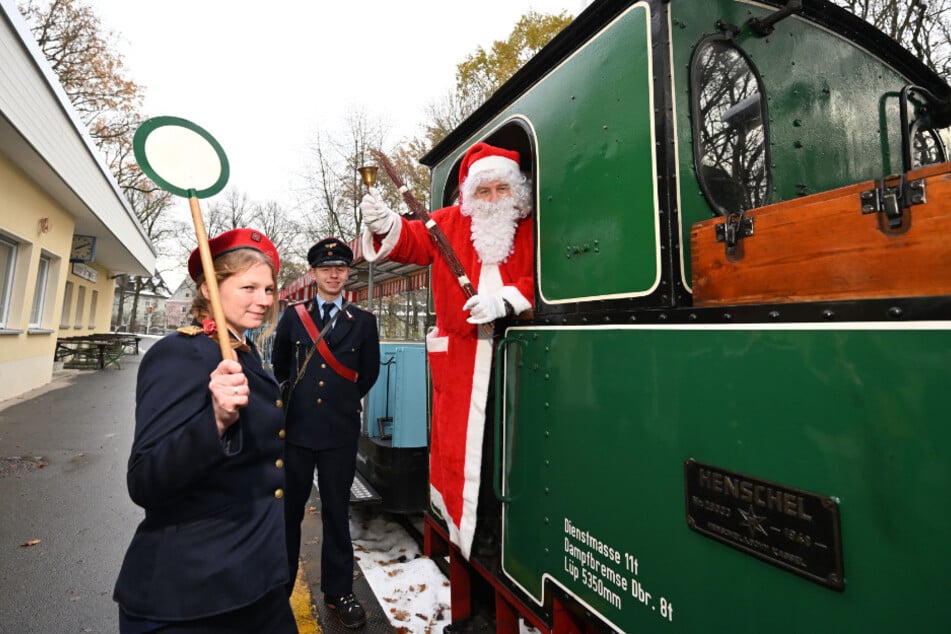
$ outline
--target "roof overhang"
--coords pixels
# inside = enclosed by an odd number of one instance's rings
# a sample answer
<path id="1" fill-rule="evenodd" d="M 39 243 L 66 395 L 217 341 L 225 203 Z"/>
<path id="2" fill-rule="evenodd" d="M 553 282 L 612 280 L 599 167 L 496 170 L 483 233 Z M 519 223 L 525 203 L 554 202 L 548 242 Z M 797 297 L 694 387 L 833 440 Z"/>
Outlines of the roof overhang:
<path id="1" fill-rule="evenodd" d="M 116 274 L 152 275 L 155 269 L 156 254 L 146 234 L 109 171 L 36 42 L 13 0 L 0 0 L 0 152 L 75 218 L 75 233 L 97 236 L 96 264 Z"/>

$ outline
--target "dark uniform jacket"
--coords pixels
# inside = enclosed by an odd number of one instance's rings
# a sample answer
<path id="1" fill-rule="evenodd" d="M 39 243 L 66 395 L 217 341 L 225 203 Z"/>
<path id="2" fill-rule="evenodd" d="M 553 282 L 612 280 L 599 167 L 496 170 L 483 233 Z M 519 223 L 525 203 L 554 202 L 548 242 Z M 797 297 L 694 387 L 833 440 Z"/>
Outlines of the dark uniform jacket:
<path id="1" fill-rule="evenodd" d="M 156 342 L 143 357 L 137 377 L 135 434 L 126 476 L 131 500 L 145 509 L 145 520 L 139 525 L 126 554 L 113 597 L 129 615 L 162 621 L 186 620 L 223 613 L 253 603 L 269 591 L 288 582 L 288 567 L 285 546 L 283 497 L 283 421 L 278 384 L 263 365 L 255 347 L 237 353 L 250 387 L 249 404 L 222 438 L 218 436 L 208 378 L 222 359 L 218 341 L 203 334 L 191 336 L 173 333 Z"/>
<path id="2" fill-rule="evenodd" d="M 379 339 L 375 315 L 348 303 L 324 338 L 338 361 L 359 374 L 355 383 L 338 375 L 316 351 L 307 366 L 305 374 L 295 388 L 289 402 L 286 420 L 287 442 L 313 449 L 327 449 L 356 443 L 360 430 L 362 408 L 361 399 L 370 389 L 378 377 L 380 369 Z M 285 310 L 276 330 L 271 358 L 275 376 L 279 382 L 295 381 L 312 345 L 312 341 L 292 304 Z M 316 324 L 320 324 L 315 299 L 304 304 Z"/>

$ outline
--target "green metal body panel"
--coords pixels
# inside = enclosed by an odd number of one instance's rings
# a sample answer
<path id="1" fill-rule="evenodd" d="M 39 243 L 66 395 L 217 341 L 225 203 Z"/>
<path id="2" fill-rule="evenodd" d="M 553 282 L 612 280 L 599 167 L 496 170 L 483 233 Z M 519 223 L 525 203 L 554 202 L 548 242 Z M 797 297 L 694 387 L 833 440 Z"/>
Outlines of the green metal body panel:
<path id="1" fill-rule="evenodd" d="M 660 281 L 660 254 L 654 174 L 651 53 L 649 43 L 649 15 L 645 4 L 634 6 L 500 114 L 485 128 L 486 132 L 514 119 L 522 122 L 534 137 L 538 170 L 537 179 L 539 291 L 546 302 L 649 294 Z M 442 200 L 451 166 L 462 155 L 462 151 L 433 170 L 434 200 Z"/>
<path id="2" fill-rule="evenodd" d="M 591 6 L 576 24 L 574 39 L 553 42 L 551 58 L 504 87 L 431 154 L 433 201 L 444 201 L 459 161 L 471 143 L 498 138 L 530 151 L 536 187 L 536 294 L 532 318 L 506 330 L 501 349 L 501 442 L 502 546 L 500 564 L 467 567 L 456 558 L 457 573 L 485 576 L 525 604 L 557 633 L 573 631 L 565 612 L 627 632 L 926 632 L 951 630 L 951 603 L 943 597 L 951 581 L 951 460 L 950 391 L 951 335 L 947 297 L 817 303 L 698 308 L 690 306 L 690 226 L 713 216 L 694 173 L 688 72 L 692 53 L 720 20 L 740 26 L 781 8 L 743 0 L 654 0 L 632 4 L 604 0 Z M 910 80 L 897 71 L 903 58 L 866 33 L 851 21 L 853 43 L 834 32 L 826 3 L 806 0 L 825 12 L 784 17 L 768 37 L 754 37 L 745 26 L 735 40 L 761 79 L 766 105 L 773 203 L 902 171 L 898 93 Z M 836 560 L 836 574 L 816 579 L 777 564 L 784 548 L 758 557 L 699 530 L 688 474 L 692 462 L 799 492 L 830 507 L 832 544 L 774 525 L 776 540 L 787 539 L 822 562 Z"/>
<path id="3" fill-rule="evenodd" d="M 736 39 L 736 45 L 747 54 L 760 77 L 767 100 L 769 149 L 771 156 L 772 191 L 770 203 L 824 191 L 902 171 L 898 92 L 908 82 L 866 51 L 838 35 L 793 16 L 782 21 L 771 37 L 755 37 L 745 28 Z M 715 26 L 717 18 L 741 27 L 753 16 L 764 18 L 776 9 L 732 0 L 696 0 L 671 3 L 671 47 L 676 103 L 681 233 L 684 239 L 682 254 L 685 286 L 690 286 L 689 234 L 693 223 L 713 217 L 714 212 L 701 193 L 694 169 L 690 119 L 689 66 L 694 47 L 702 39 L 717 32 Z"/>
<path id="4" fill-rule="evenodd" d="M 740 327 L 514 328 L 506 333 L 522 343 L 505 345 L 504 448 L 503 492 L 513 500 L 503 507 L 503 571 L 541 605 L 549 582 L 560 586 L 621 632 L 836 632 L 857 631 L 896 632 L 947 631 L 951 512 L 946 500 L 951 487 L 948 369 L 951 364 L 951 323 L 918 329 L 911 325 Z M 840 592 L 760 560 L 690 529 L 685 516 L 684 462 L 690 459 L 832 498 L 839 504 L 846 589 Z M 568 534 L 569 526 L 586 532 L 618 553 L 617 563 L 594 551 L 589 567 L 580 563 L 576 549 L 595 551 Z"/>

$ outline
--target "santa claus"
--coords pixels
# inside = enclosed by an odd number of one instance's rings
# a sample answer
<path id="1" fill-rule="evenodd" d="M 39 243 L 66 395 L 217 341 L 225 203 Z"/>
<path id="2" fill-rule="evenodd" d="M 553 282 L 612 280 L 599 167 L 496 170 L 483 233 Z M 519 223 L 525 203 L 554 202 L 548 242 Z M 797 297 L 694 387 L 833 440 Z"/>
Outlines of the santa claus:
<path id="1" fill-rule="evenodd" d="M 369 262 L 385 259 L 431 266 L 431 282 L 437 325 L 426 337 L 433 392 L 430 456 L 431 502 L 446 520 L 452 541 L 458 545 L 466 558 L 470 555 L 476 525 L 487 401 L 493 349 L 492 338 L 479 325 L 530 310 L 533 304 L 532 247 L 532 192 L 530 183 L 519 167 L 519 153 L 478 142 L 465 153 L 459 169 L 459 204 L 437 210 L 429 216 L 445 234 L 477 293 L 469 299 L 422 222 L 403 218 L 386 206 L 376 189 L 371 189 L 360 204 L 367 230 L 362 237 L 363 252 Z"/>

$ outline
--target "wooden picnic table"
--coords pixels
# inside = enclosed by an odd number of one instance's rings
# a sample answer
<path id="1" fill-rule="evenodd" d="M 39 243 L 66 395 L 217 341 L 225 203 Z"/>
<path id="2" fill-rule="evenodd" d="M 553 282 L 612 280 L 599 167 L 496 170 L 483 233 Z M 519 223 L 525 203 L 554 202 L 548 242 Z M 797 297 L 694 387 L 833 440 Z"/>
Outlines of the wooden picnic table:
<path id="1" fill-rule="evenodd" d="M 138 354 L 138 343 L 141 338 L 136 336 L 132 338 L 109 335 L 98 335 L 94 334 L 60 338 L 57 339 L 54 357 L 57 361 L 61 360 L 67 363 L 74 361 L 80 366 L 85 362 L 94 361 L 97 369 L 103 369 L 108 365 L 113 365 L 121 369 L 119 358 L 125 353 L 128 346 L 134 346 L 134 354 Z"/>

